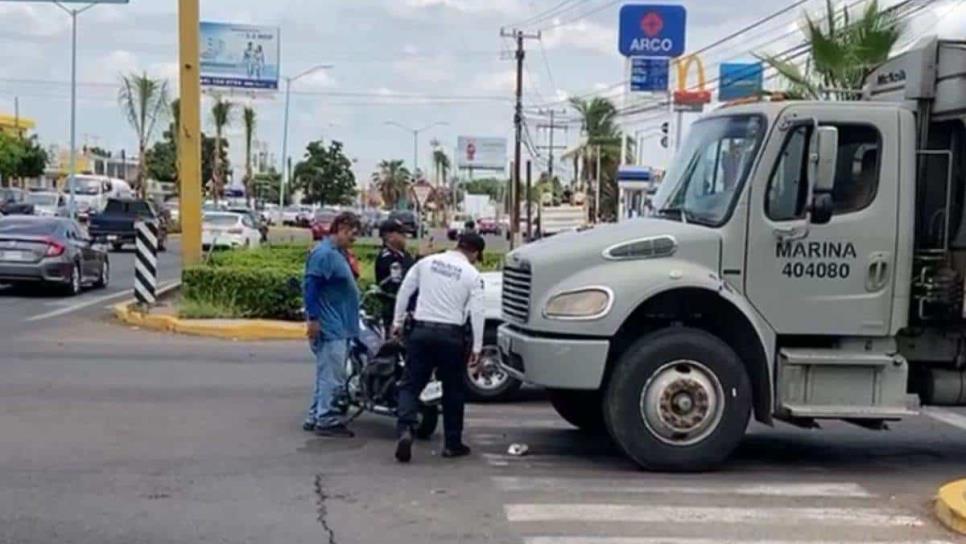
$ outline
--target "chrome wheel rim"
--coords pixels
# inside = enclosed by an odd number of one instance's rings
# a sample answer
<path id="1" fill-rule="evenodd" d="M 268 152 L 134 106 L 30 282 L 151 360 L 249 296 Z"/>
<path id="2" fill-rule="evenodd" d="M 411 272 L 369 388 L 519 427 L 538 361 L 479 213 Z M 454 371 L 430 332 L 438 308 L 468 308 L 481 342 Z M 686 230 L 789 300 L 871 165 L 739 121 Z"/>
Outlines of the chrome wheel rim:
<path id="1" fill-rule="evenodd" d="M 723 416 L 725 398 L 723 388 L 717 376 L 703 364 L 692 360 L 677 360 L 661 366 L 644 385 L 640 398 L 640 409 L 643 422 L 652 435 L 666 444 L 680 447 L 693 445 L 705 439 L 716 430 Z"/>
<path id="2" fill-rule="evenodd" d="M 101 282 L 103 287 L 107 287 L 109 283 L 110 277 L 110 267 L 109 262 L 105 260 L 102 265 L 101 278 Z"/>
<path id="3" fill-rule="evenodd" d="M 79 293 L 81 290 L 81 281 L 82 283 L 81 274 L 81 270 L 79 266 L 75 265 L 72 275 L 71 282 L 72 291 L 75 293 Z"/>
<path id="4" fill-rule="evenodd" d="M 471 372 L 469 375 L 471 381 L 478 389 L 486 391 L 494 391 L 503 387 L 509 379 L 509 375 L 503 370 L 500 364 L 501 358 L 499 350 L 496 346 L 489 345 L 483 347 L 480 356 L 480 364 L 481 372 L 474 376 Z"/>

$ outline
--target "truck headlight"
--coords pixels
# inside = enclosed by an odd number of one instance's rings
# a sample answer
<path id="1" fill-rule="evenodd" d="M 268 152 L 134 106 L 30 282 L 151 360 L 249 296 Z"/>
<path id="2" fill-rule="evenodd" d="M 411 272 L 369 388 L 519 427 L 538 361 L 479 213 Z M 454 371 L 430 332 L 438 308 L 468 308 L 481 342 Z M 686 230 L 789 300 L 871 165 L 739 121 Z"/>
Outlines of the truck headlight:
<path id="1" fill-rule="evenodd" d="M 592 319 L 600 317 L 609 311 L 612 301 L 612 295 L 608 289 L 594 287 L 560 293 L 550 298 L 544 310 L 544 315 L 549 318 L 560 319 Z"/>

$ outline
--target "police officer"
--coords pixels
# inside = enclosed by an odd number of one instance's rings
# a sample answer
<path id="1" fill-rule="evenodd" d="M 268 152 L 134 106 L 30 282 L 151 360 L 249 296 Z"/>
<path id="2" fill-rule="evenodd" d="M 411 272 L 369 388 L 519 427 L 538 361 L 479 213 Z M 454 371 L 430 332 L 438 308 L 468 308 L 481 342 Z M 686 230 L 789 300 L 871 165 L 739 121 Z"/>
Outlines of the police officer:
<path id="1" fill-rule="evenodd" d="M 485 243 L 481 235 L 472 232 L 461 235 L 454 250 L 423 258 L 405 276 L 396 301 L 393 332 L 398 335 L 405 317 L 409 300 L 418 289 L 419 294 L 414 314 L 415 322 L 407 341 L 407 364 L 400 384 L 397 431 L 399 436 L 395 456 L 399 462 L 410 462 L 413 437 L 412 429 L 417 423 L 419 397 L 435 369 L 443 388 L 444 449 L 441 456 L 449 458 L 468 455 L 471 451 L 462 441 L 465 394 L 464 375 L 466 363 L 475 372 L 482 346 L 484 322 L 484 283 L 474 264 L 482 258 Z M 468 316 L 472 330 L 472 347 L 467 350 L 465 324 Z M 467 363 L 467 351 L 472 352 Z"/>
<path id="2" fill-rule="evenodd" d="M 399 221 L 390 219 L 381 223 L 379 231 L 383 242 L 383 246 L 375 262 L 375 277 L 377 284 L 384 294 L 381 298 L 382 304 L 382 317 L 384 326 L 387 333 L 391 330 L 392 326 L 395 302 L 395 297 L 406 274 L 413 264 L 415 259 L 406 251 L 406 238 L 403 225 Z"/>

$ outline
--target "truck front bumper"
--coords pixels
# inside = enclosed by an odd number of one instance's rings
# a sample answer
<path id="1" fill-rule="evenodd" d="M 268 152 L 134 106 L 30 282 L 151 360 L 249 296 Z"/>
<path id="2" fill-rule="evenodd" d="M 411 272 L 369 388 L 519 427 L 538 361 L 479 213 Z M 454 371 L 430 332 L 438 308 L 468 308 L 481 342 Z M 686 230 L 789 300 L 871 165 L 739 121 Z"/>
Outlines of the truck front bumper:
<path id="1" fill-rule="evenodd" d="M 557 337 L 545 334 L 538 335 L 504 324 L 498 330 L 498 343 L 501 354 L 501 366 L 512 376 L 520 380 L 550 388 L 586 390 L 597 390 L 603 381 L 609 347 L 609 341 L 605 339 L 575 339 L 571 337 Z"/>

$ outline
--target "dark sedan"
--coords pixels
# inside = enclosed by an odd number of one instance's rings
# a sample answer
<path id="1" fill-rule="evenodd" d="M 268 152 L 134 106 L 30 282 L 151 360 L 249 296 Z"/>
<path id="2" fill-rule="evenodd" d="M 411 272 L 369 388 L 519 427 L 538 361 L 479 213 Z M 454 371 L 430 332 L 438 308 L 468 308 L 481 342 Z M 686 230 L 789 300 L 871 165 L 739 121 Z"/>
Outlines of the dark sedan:
<path id="1" fill-rule="evenodd" d="M 69 295 L 77 295 L 87 286 L 103 289 L 109 284 L 110 266 L 107 250 L 95 244 L 82 226 L 75 221 L 67 218 L 51 217 L 15 216 L 0 218 L 0 283 L 14 284 L 25 283 L 43 283 L 56 285 Z"/>
<path id="2" fill-rule="evenodd" d="M 13 188 L 0 188 L 0 215 L 32 215 L 34 212 L 34 205 L 26 201 L 25 193 L 22 190 Z"/>

